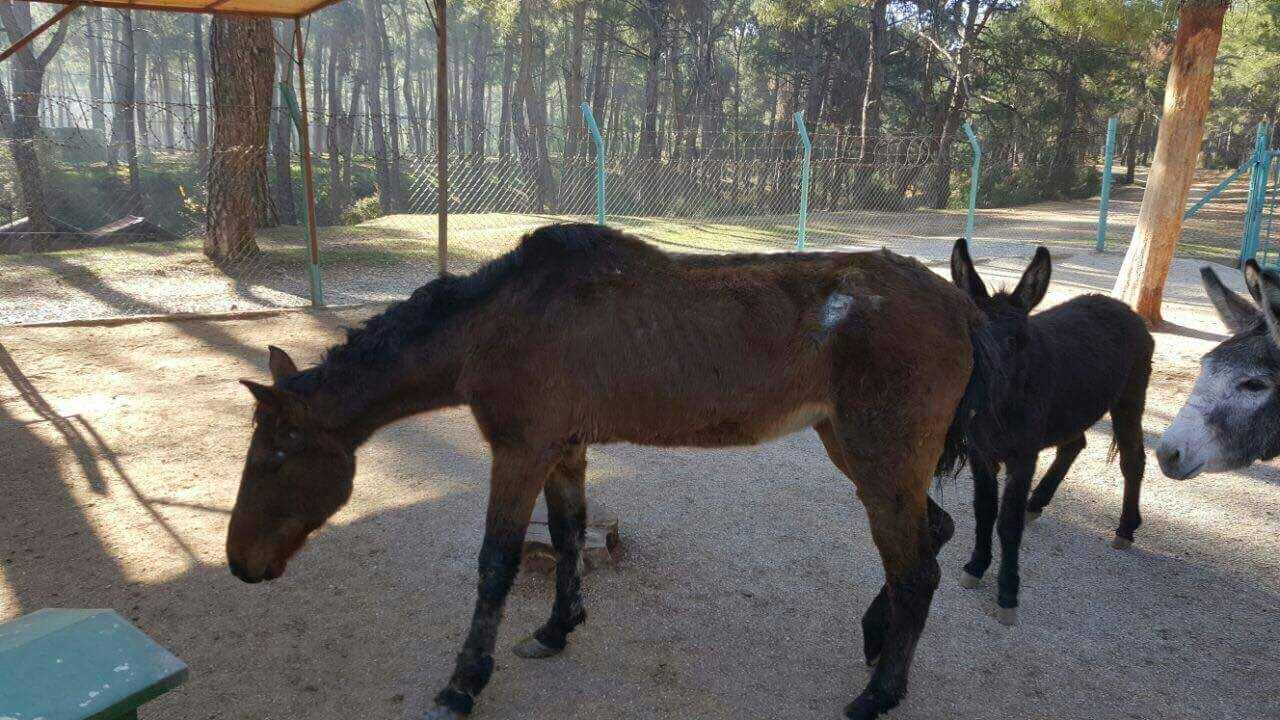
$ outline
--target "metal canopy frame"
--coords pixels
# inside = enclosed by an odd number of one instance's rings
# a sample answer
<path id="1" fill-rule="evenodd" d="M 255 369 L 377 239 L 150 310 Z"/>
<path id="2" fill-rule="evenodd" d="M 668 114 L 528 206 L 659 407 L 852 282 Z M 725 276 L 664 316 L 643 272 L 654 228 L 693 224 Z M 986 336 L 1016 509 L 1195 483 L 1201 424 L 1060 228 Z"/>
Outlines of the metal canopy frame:
<path id="1" fill-rule="evenodd" d="M 315 193 L 309 132 L 306 119 L 307 105 L 304 59 L 305 53 L 301 23 L 302 18 L 342 0 L 325 0 L 303 13 L 297 14 L 254 13 L 220 10 L 219 6 L 230 0 L 213 0 L 203 7 L 191 8 L 168 6 L 158 2 L 131 2 L 125 3 L 89 0 L 69 2 L 65 0 L 51 0 L 56 4 L 64 5 L 54 15 L 15 43 L 0 53 L 0 63 L 22 49 L 81 6 L 96 6 L 119 10 L 147 10 L 161 12 L 180 12 L 276 19 L 292 19 L 294 43 L 292 59 L 299 69 L 301 106 L 301 118 L 296 118 L 306 197 L 306 211 L 312 283 L 312 305 L 321 307 L 324 303 L 319 283 L 319 254 L 315 207 Z M 446 208 L 441 208 L 441 270 L 443 275 L 444 268 Z"/>

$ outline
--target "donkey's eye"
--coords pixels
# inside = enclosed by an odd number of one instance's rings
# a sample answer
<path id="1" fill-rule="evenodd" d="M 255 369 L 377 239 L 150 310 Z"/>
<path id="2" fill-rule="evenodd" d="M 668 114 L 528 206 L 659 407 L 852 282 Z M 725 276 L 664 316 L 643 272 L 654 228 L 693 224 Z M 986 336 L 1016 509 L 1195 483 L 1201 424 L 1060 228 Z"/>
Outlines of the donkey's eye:
<path id="1" fill-rule="evenodd" d="M 1238 388 L 1243 391 L 1248 392 L 1261 392 L 1269 389 L 1270 387 L 1268 383 L 1260 379 L 1254 378 L 1249 378 L 1239 383 Z"/>

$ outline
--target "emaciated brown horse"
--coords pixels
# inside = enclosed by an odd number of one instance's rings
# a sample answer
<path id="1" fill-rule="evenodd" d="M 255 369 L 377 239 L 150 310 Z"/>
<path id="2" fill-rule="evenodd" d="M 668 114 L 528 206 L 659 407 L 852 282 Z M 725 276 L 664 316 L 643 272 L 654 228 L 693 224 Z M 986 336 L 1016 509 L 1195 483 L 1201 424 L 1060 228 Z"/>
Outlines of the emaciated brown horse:
<path id="1" fill-rule="evenodd" d="M 914 261 L 884 252 L 712 256 L 668 255 L 626 234 L 596 225 L 554 225 L 527 234 L 518 248 L 468 276 L 436 279 L 355 331 L 313 368 L 300 372 L 283 351 L 271 349 L 272 387 L 245 381 L 257 400 L 253 434 L 226 542 L 230 569 L 247 583 L 280 577 L 294 552 L 351 496 L 357 448 L 379 428 L 404 416 L 460 405 L 469 406 L 492 452 L 492 474 L 474 617 L 451 678 L 428 718 L 457 718 L 468 713 L 492 673 L 495 637 L 505 599 L 519 567 L 523 538 L 539 491 L 545 493 L 558 565 L 551 619 L 515 650 L 523 657 L 545 657 L 565 649 L 568 634 L 585 619 L 577 561 L 584 534 L 586 447 L 598 443 L 716 447 L 754 444 L 805 428 L 816 429 L 831 459 L 855 484 L 885 568 L 886 584 L 863 618 L 865 659 L 876 666 L 868 687 L 845 709 L 848 718 L 872 718 L 896 705 L 905 693 L 909 665 L 940 576 L 935 554 L 955 529 L 949 517 L 926 496 L 932 475 L 962 463 L 968 402 L 981 378 L 982 318 L 965 294 Z"/>

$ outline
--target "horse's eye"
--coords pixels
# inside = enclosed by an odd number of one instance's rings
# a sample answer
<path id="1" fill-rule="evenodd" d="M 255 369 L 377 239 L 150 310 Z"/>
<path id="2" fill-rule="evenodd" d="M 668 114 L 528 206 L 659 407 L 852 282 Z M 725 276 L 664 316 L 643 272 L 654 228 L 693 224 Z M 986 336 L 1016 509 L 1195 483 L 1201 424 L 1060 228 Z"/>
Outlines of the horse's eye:
<path id="1" fill-rule="evenodd" d="M 1243 391 L 1248 392 L 1261 392 L 1269 389 L 1269 384 L 1261 379 L 1253 378 L 1249 378 L 1239 383 L 1238 388 Z"/>

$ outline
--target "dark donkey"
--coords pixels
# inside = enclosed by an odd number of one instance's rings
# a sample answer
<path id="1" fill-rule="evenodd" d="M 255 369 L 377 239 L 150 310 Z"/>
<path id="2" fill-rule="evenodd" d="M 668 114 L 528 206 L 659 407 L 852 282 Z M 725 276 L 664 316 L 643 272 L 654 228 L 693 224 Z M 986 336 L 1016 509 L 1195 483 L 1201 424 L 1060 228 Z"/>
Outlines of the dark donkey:
<path id="1" fill-rule="evenodd" d="M 1075 459 L 1086 446 L 1085 431 L 1109 411 L 1113 427 L 1112 456 L 1118 449 L 1125 488 L 1120 522 L 1113 544 L 1118 550 L 1129 546 L 1140 523 L 1139 498 L 1145 462 L 1142 419 L 1154 345 L 1143 320 L 1124 304 L 1109 297 L 1093 294 L 1081 296 L 1033 316 L 1029 313 L 1043 299 L 1051 279 L 1050 253 L 1041 246 L 1014 290 L 990 295 L 975 269 L 963 238 L 954 247 L 950 265 L 954 282 L 971 295 L 990 322 L 989 329 L 999 357 L 989 393 L 990 403 L 982 405 L 970 425 L 977 539 L 974 551 L 961 576 L 961 585 L 974 589 L 992 561 L 992 531 L 997 519 L 997 470 L 1002 463 L 1008 476 L 998 515 L 1001 555 L 998 585 L 999 620 L 1006 625 L 1016 625 L 1019 587 L 1018 555 L 1025 522 L 1037 518 L 1049 503 Z M 1056 447 L 1055 459 L 1027 502 L 1040 450 Z"/>
<path id="2" fill-rule="evenodd" d="M 247 583 L 277 578 L 298 548 L 350 497 L 357 448 L 382 426 L 400 417 L 467 404 L 492 452 L 490 491 L 474 618 L 451 677 L 428 718 L 456 718 L 468 713 L 492 674 L 495 637 L 505 599 L 519 567 L 523 538 L 539 491 L 545 493 L 558 560 L 555 599 L 549 621 L 516 648 L 522 657 L 544 657 L 565 649 L 568 634 L 587 617 L 580 594 L 579 551 L 584 536 L 586 447 L 598 443 L 715 447 L 749 445 L 808 427 L 816 428 L 832 461 L 854 481 L 885 568 L 886 584 L 863 618 L 865 652 L 875 669 L 867 688 L 845 709 L 848 718 L 871 718 L 895 706 L 905 694 L 909 664 L 940 577 L 935 555 L 954 530 L 949 516 L 926 498 L 931 476 L 964 460 L 961 400 L 970 380 L 980 314 L 968 298 L 917 262 L 888 253 L 670 256 L 628 235 L 596 225 L 555 225 L 528 234 L 516 249 L 468 276 L 436 279 L 353 332 L 316 366 L 300 373 L 282 350 L 271 350 L 272 387 L 245 381 L 257 400 L 254 430 L 226 542 L 231 571 Z"/>

